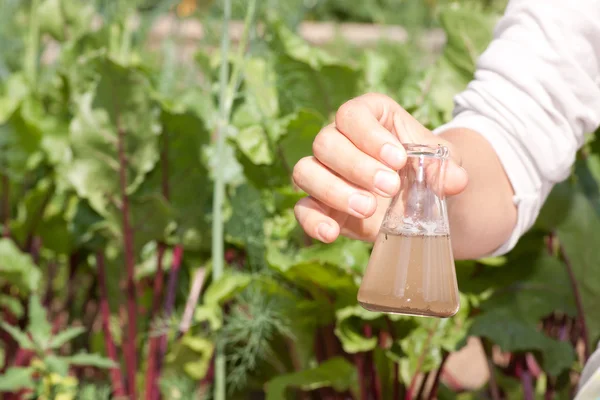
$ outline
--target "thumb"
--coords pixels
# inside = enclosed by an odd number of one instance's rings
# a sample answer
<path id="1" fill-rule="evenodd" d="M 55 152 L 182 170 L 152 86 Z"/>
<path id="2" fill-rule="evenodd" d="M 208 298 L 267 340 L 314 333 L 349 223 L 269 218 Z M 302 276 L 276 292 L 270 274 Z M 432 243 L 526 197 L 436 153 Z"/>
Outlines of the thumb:
<path id="1" fill-rule="evenodd" d="M 410 143 L 434 146 L 442 145 L 448 148 L 449 154 L 449 159 L 445 174 L 444 191 L 446 196 L 452 196 L 460 193 L 465 190 L 468 183 L 468 175 L 465 169 L 461 167 L 462 162 L 462 158 L 457 148 L 452 143 L 437 136 L 418 122 L 406 111 L 402 113 L 395 113 L 393 117 L 393 124 L 395 132 L 401 143 Z"/>

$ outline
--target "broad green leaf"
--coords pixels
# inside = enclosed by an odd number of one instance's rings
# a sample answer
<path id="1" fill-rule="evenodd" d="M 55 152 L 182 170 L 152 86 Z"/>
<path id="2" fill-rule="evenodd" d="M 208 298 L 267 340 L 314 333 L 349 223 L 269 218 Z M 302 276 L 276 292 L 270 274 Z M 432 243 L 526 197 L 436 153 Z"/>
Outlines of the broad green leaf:
<path id="1" fill-rule="evenodd" d="M 16 317 L 20 319 L 24 314 L 24 310 L 23 306 L 20 301 L 20 299 L 4 294 L 0 294 L 0 307 L 3 307 L 11 313 Z"/>
<path id="2" fill-rule="evenodd" d="M 220 304 L 230 299 L 249 285 L 252 280 L 251 276 L 244 274 L 227 271 L 219 280 L 212 283 L 206 290 L 203 297 L 205 305 Z"/>
<path id="3" fill-rule="evenodd" d="M 280 142 L 279 145 L 286 163 L 291 168 L 302 158 L 312 154 L 312 146 L 314 139 L 326 122 L 321 115 L 309 109 L 300 109 L 288 123 L 285 136 Z"/>
<path id="4" fill-rule="evenodd" d="M 578 187 L 573 187 L 570 194 L 572 198 L 570 206 L 566 213 L 565 218 L 557 223 L 556 228 L 559 240 L 563 247 L 571 271 L 574 277 L 576 289 L 581 297 L 584 315 L 588 332 L 589 341 L 588 346 L 594 346 L 600 338 L 600 319 L 596 317 L 597 313 L 598 296 L 600 296 L 600 277 L 597 273 L 597 269 L 600 264 L 600 255 L 593 244 L 600 242 L 600 218 L 591 204 L 581 192 Z"/>
<path id="5" fill-rule="evenodd" d="M 340 339 L 344 352 L 351 353 L 363 352 L 373 350 L 376 346 L 378 341 L 378 337 L 365 337 L 358 329 L 363 325 L 357 322 L 368 321 L 372 321 L 383 317 L 383 314 L 368 311 L 359 306 L 349 306 L 336 311 L 336 321 L 335 334 Z"/>
<path id="6" fill-rule="evenodd" d="M 267 134 L 261 125 L 253 125 L 246 128 L 241 129 L 235 137 L 235 141 L 237 146 L 240 150 L 253 164 L 260 165 L 270 165 L 273 161 L 273 156 L 271 153 L 268 142 Z"/>
<path id="7" fill-rule="evenodd" d="M 61 376 L 66 376 L 69 370 L 69 366 L 68 359 L 64 357 L 61 357 L 51 354 L 43 358 L 43 362 L 46 367 L 48 372 L 57 374 Z"/>
<path id="8" fill-rule="evenodd" d="M 469 333 L 473 335 L 485 337 L 497 344 L 504 352 L 533 351 L 541 352 L 542 365 L 545 371 L 554 376 L 571 366 L 575 359 L 575 354 L 568 342 L 560 342 L 545 335 L 538 330 L 537 323 L 516 316 L 507 308 L 498 308 L 484 313 L 475 317 Z"/>
<path id="9" fill-rule="evenodd" d="M 28 350 L 35 350 L 35 345 L 26 333 L 22 331 L 18 328 L 2 321 L 0 321 L 0 327 L 10 334 L 13 339 L 18 343 L 21 348 Z"/>
<path id="10" fill-rule="evenodd" d="M 31 98 L 26 98 L 21 103 L 19 107 L 11 114 L 6 122 L 0 125 L 0 168 L 11 178 L 16 181 L 21 180 L 29 168 L 32 157 L 39 149 L 42 132 L 44 111 L 41 104 Z"/>
<path id="11" fill-rule="evenodd" d="M 21 252 L 15 244 L 10 239 L 0 238 L 0 281 L 8 282 L 28 292 L 36 290 L 39 286 L 41 277 L 41 273 L 29 255 Z"/>
<path id="12" fill-rule="evenodd" d="M 357 374 L 354 366 L 344 359 L 340 357 L 331 358 L 314 368 L 288 374 L 278 376 L 267 383 L 266 392 L 266 396 L 267 400 L 277 400 L 286 398 L 286 390 L 289 388 L 298 388 L 304 390 L 313 390 L 325 387 L 330 387 L 339 392 L 357 388 Z"/>
<path id="13" fill-rule="evenodd" d="M 36 294 L 31 294 L 29 300 L 29 307 L 28 311 L 29 321 L 27 330 L 31 335 L 35 344 L 41 348 L 46 349 L 50 343 L 51 331 L 52 327 L 48 320 L 46 309 L 43 306 L 38 295 Z"/>
<path id="14" fill-rule="evenodd" d="M 199 380 L 205 377 L 207 371 L 214 351 L 214 344 L 206 338 L 188 333 L 173 345 L 172 348 L 165 358 L 166 365 L 168 369 L 182 376 L 189 376 L 195 380 Z"/>
<path id="15" fill-rule="evenodd" d="M 66 22 L 61 3 L 61 0 L 43 0 L 37 9 L 37 17 L 41 33 L 47 33 L 52 36 L 56 40 L 61 41 L 64 39 L 66 26 L 65 27 Z"/>
<path id="16" fill-rule="evenodd" d="M 49 348 L 53 349 L 57 349 L 59 348 L 84 332 L 85 332 L 85 328 L 81 327 L 69 327 L 63 331 L 53 336 L 50 341 Z"/>
<path id="17" fill-rule="evenodd" d="M 17 73 L 10 76 L 5 82 L 2 94 L 0 96 L 0 125 L 5 124 L 13 113 L 17 110 L 23 99 L 28 95 L 30 90 L 23 74 Z"/>
<path id="18" fill-rule="evenodd" d="M 265 245 L 265 237 L 263 225 L 266 215 L 260 192 L 252 186 L 246 184 L 238 187 L 231 200 L 232 214 L 225 226 L 226 236 L 231 238 L 243 244 L 248 255 L 248 262 L 252 270 L 258 271 L 266 267 L 265 257 L 266 250 Z"/>
<path id="19" fill-rule="evenodd" d="M 21 389 L 33 388 L 35 383 L 32 377 L 34 372 L 33 368 L 29 367 L 10 367 L 5 371 L 3 375 L 0 375 L 0 392 L 15 392 Z"/>
<path id="20" fill-rule="evenodd" d="M 154 197 L 164 195 L 163 182 L 166 182 L 170 206 L 169 217 L 176 222 L 173 234 L 178 242 L 183 242 L 186 247 L 196 249 L 202 247 L 207 248 L 210 242 L 208 234 L 209 224 L 207 216 L 210 212 L 210 203 L 212 195 L 212 186 L 209 179 L 209 172 L 201 160 L 201 149 L 209 143 L 210 137 L 204 122 L 193 113 L 189 111 L 175 112 L 163 109 L 160 116 L 163 129 L 161 140 L 159 144 L 162 150 L 162 158 L 147 178 L 145 184 L 139 189 L 143 193 L 151 193 Z"/>
<path id="21" fill-rule="evenodd" d="M 63 358 L 71 365 L 86 366 L 95 367 L 104 369 L 108 369 L 113 368 L 117 366 L 111 359 L 103 357 L 98 354 L 81 352 L 74 355 Z"/>
<path id="22" fill-rule="evenodd" d="M 25 244 L 28 235 L 38 234 L 39 227 L 43 226 L 45 213 L 47 207 L 53 196 L 56 189 L 54 183 L 51 179 L 46 178 L 39 181 L 32 189 L 28 191 L 18 205 L 17 218 L 11 223 L 11 230 L 14 236 L 20 243 Z"/>
<path id="23" fill-rule="evenodd" d="M 216 331 L 220 329 L 222 325 L 223 321 L 222 311 L 221 308 L 214 304 L 209 305 L 201 305 L 197 306 L 194 312 L 194 321 L 197 323 L 208 322 L 209 326 L 212 331 Z"/>
<path id="24" fill-rule="evenodd" d="M 402 90 L 400 94 L 399 102 L 422 124 L 431 129 L 435 129 L 452 118 L 452 113 L 454 109 L 454 99 L 455 95 L 465 88 L 469 81 L 448 61 L 446 57 L 441 57 L 432 66 L 412 77 Z"/>
<path id="25" fill-rule="evenodd" d="M 451 63 L 462 71 L 469 78 L 473 75 L 478 57 L 487 47 L 493 36 L 494 21 L 491 17 L 475 10 L 464 7 L 445 8 L 440 14 L 440 22 L 447 36 L 447 42 L 444 51 L 444 55 Z"/>
<path id="26" fill-rule="evenodd" d="M 149 100 L 149 85 L 144 75 L 136 69 L 123 67 L 108 58 L 100 56 L 91 60 L 85 67 L 92 70 L 96 74 L 97 82 L 91 90 L 76 96 L 75 100 L 76 106 L 75 115 L 70 126 L 70 134 L 74 159 L 67 172 L 67 176 L 80 197 L 86 198 L 97 212 L 105 214 L 111 202 L 111 197 L 121 192 L 120 171 L 123 163 L 120 157 L 126 157 L 125 174 L 125 187 L 127 194 L 133 193 L 139 186 L 147 173 L 154 169 L 159 157 L 158 146 L 158 137 L 161 128 L 158 122 L 158 111 Z"/>
<path id="27" fill-rule="evenodd" d="M 279 113 L 279 109 L 276 86 L 276 77 L 273 70 L 273 66 L 261 58 L 253 57 L 248 59 L 244 63 L 244 76 L 246 100 L 256 105 L 256 108 L 260 114 L 261 119 L 272 118 L 276 118 Z"/>

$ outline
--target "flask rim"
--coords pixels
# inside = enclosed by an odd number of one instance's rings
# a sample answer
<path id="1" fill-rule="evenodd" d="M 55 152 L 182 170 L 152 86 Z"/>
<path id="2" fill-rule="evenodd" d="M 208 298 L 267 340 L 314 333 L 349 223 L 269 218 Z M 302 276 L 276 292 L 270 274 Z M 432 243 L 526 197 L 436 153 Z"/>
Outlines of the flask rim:
<path id="1" fill-rule="evenodd" d="M 448 158 L 449 154 L 449 150 L 446 146 L 440 145 L 435 146 L 415 143 L 402 143 L 402 144 L 406 151 L 408 157 L 412 156 L 422 157 L 430 157 L 439 159 L 444 160 Z"/>

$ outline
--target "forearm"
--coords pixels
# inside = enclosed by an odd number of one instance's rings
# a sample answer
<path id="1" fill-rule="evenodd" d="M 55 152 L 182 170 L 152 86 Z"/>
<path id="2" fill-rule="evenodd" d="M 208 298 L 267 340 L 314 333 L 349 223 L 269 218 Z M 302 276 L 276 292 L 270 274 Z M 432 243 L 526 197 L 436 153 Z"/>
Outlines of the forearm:
<path id="1" fill-rule="evenodd" d="M 449 142 L 452 149 L 459 157 L 463 168 L 468 172 L 469 182 L 466 188 L 462 193 L 447 199 L 452 242 L 455 259 L 472 259 L 486 256 L 498 248 L 509 238 L 517 219 L 517 209 L 513 202 L 513 190 L 508 178 L 494 150 L 487 140 L 476 132 L 467 129 L 453 128 L 440 133 L 439 137 Z"/>

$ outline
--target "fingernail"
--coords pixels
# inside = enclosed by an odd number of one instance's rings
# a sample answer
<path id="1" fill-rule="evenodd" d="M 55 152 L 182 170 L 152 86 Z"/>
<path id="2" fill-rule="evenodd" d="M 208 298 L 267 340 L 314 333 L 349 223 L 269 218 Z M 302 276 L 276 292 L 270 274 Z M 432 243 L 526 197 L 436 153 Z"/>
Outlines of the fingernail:
<path id="1" fill-rule="evenodd" d="M 380 155 L 383 161 L 391 167 L 397 169 L 402 167 L 405 159 L 405 155 L 402 149 L 398 147 L 391 144 L 386 144 L 382 147 Z"/>
<path id="2" fill-rule="evenodd" d="M 391 171 L 381 170 L 376 173 L 375 177 L 374 182 L 375 187 L 385 194 L 390 195 L 394 195 L 398 189 L 399 183 L 399 178 L 397 173 Z"/>
<path id="3" fill-rule="evenodd" d="M 351 195 L 349 199 L 349 205 L 350 209 L 359 214 L 364 216 L 368 214 L 371 210 L 373 205 L 373 201 L 372 197 L 358 193 L 354 193 L 356 194 Z"/>
<path id="4" fill-rule="evenodd" d="M 325 223 L 320 223 L 318 226 L 317 230 L 318 234 L 323 241 L 330 241 L 332 238 L 332 227 L 329 225 Z"/>

